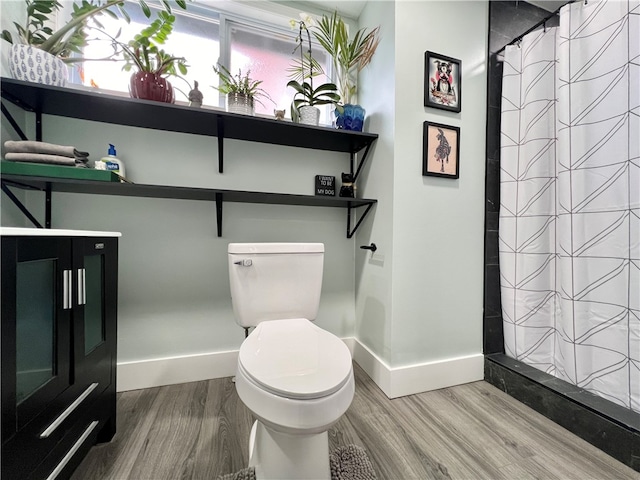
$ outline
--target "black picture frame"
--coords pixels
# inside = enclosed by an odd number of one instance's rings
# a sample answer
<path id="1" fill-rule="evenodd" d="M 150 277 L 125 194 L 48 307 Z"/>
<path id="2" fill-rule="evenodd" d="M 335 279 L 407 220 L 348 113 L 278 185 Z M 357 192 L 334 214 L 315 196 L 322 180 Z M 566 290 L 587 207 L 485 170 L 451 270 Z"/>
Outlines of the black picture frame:
<path id="1" fill-rule="evenodd" d="M 458 113 L 461 112 L 462 90 L 462 68 L 461 61 L 457 59 L 429 51 L 425 51 L 425 58 L 424 83 L 424 106 L 441 109 Z"/>
<path id="2" fill-rule="evenodd" d="M 459 179 L 460 151 L 460 128 L 458 127 L 425 121 L 423 125 L 423 176 L 431 176 L 455 179 Z"/>

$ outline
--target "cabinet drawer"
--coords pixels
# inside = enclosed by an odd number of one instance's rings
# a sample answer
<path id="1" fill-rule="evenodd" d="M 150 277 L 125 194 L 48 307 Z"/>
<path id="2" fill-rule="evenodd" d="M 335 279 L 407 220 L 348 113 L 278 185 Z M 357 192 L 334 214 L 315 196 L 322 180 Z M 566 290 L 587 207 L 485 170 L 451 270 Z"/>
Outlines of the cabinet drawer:
<path id="1" fill-rule="evenodd" d="M 91 447 L 95 444 L 99 433 L 103 428 L 107 420 L 102 412 L 106 412 L 109 399 L 106 394 L 102 394 L 92 402 L 85 405 L 78 414 L 73 425 L 61 440 L 51 450 L 45 459 L 33 472 L 27 479 L 32 480 L 61 480 L 69 478 L 77 466 L 82 460 Z"/>
<path id="2" fill-rule="evenodd" d="M 29 473 L 33 471 L 35 459 L 43 459 L 51 452 L 57 449 L 61 442 L 78 429 L 77 425 L 80 419 L 87 418 L 94 410 L 93 406 L 109 387 L 108 383 L 93 382 L 81 388 L 71 388 L 57 399 L 55 411 L 49 408 L 2 446 L 2 478 L 28 478 Z M 103 411 L 98 419 L 103 421 L 109 413 Z"/>

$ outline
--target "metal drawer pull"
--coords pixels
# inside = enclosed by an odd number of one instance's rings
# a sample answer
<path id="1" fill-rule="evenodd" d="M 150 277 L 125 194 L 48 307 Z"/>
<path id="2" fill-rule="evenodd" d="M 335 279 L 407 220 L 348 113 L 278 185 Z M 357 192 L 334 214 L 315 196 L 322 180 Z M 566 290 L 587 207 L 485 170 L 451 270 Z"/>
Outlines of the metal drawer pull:
<path id="1" fill-rule="evenodd" d="M 84 305 L 86 302 L 86 286 L 85 273 L 85 269 L 77 269 L 78 299 L 78 305 Z"/>
<path id="2" fill-rule="evenodd" d="M 70 276 L 71 270 L 63 270 L 63 309 L 69 309 L 71 306 L 69 300 L 71 296 L 71 287 L 70 282 L 71 274 Z"/>
<path id="3" fill-rule="evenodd" d="M 69 309 L 73 308 L 73 298 L 72 277 L 72 270 L 68 270 L 67 272 L 68 278 L 68 307 Z"/>
<path id="4" fill-rule="evenodd" d="M 84 399 L 86 399 L 99 384 L 100 383 L 95 382 L 90 385 L 75 401 L 71 404 L 40 434 L 40 438 L 46 438 L 51 435 L 64 420 L 81 404 Z"/>
<path id="5" fill-rule="evenodd" d="M 67 464 L 73 456 L 82 445 L 99 423 L 100 422 L 96 420 L 89 425 L 67 453 L 47 478 L 47 480 L 53 480 L 57 477 Z"/>

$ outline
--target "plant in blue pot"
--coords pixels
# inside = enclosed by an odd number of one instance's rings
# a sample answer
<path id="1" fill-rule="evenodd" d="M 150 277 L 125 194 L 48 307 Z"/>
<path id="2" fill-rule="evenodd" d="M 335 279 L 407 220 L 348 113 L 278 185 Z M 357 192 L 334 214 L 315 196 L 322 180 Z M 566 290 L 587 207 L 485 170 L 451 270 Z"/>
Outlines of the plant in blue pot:
<path id="1" fill-rule="evenodd" d="M 370 30 L 363 28 L 359 29 L 351 39 L 349 35 L 348 27 L 342 18 L 335 11 L 332 16 L 324 15 L 318 23 L 312 30 L 316 39 L 332 58 L 333 65 L 337 78 L 338 90 L 343 102 L 336 107 L 336 127 L 348 130 L 362 131 L 365 111 L 360 105 L 354 103 L 357 90 L 357 77 L 359 72 L 370 63 L 380 41 L 379 32 L 380 26 Z"/>

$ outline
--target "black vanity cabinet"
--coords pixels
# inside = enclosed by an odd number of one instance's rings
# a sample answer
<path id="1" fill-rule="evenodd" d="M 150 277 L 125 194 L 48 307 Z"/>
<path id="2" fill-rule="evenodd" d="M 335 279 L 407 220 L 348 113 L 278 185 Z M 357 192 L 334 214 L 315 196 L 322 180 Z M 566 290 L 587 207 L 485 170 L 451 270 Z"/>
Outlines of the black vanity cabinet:
<path id="1" fill-rule="evenodd" d="M 117 300 L 117 237 L 54 236 L 50 233 L 43 236 L 2 235 L 1 384 L 2 434 L 1 477 L 9 479 L 41 479 L 68 478 L 91 446 L 97 441 L 109 441 L 115 432 L 115 388 Z"/>

